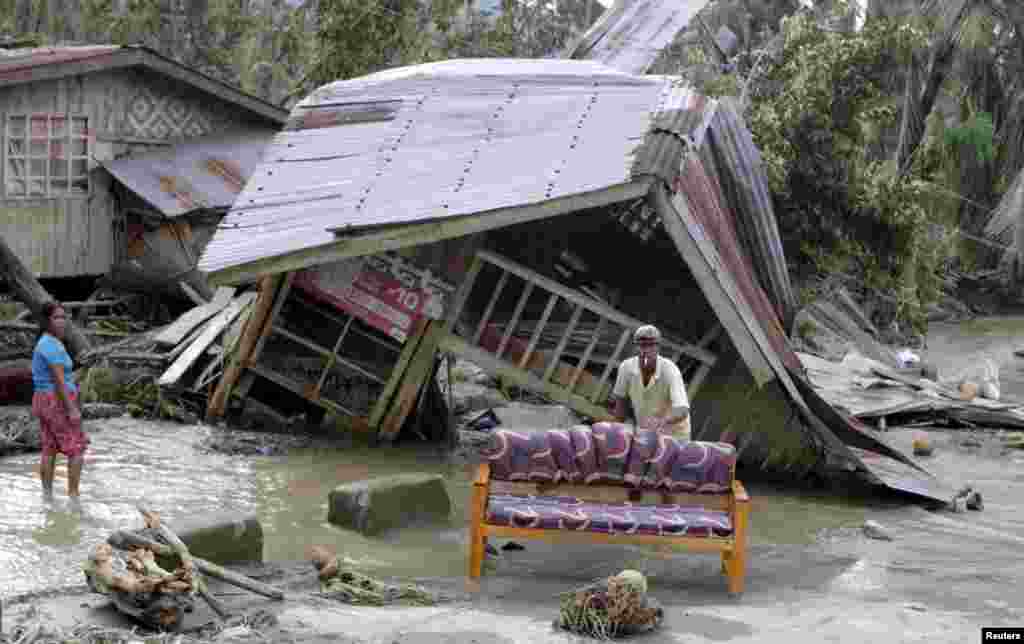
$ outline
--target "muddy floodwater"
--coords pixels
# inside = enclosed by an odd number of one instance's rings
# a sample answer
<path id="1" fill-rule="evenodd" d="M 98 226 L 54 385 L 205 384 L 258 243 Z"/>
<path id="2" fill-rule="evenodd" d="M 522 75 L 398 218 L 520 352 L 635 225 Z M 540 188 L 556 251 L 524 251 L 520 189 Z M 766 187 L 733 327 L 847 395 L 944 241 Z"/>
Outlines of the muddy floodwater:
<path id="1" fill-rule="evenodd" d="M 35 453 L 0 460 L 0 489 L 4 490 L 0 511 L 0 589 L 6 596 L 62 585 L 83 583 L 80 568 L 92 547 L 116 529 L 142 527 L 136 505 L 142 502 L 156 509 L 173 525 L 175 519 L 245 514 L 258 517 L 264 531 L 264 559 L 271 561 L 304 560 L 309 545 L 328 544 L 372 574 L 402 577 L 443 577 L 460 575 L 465 568 L 466 512 L 471 470 L 469 465 L 448 466 L 435 450 L 414 445 L 389 448 L 354 447 L 292 449 L 286 456 L 232 456 L 204 451 L 199 444 L 216 428 L 141 421 L 125 417 L 92 422 L 92 445 L 87 455 L 80 508 L 72 506 L 64 493 L 66 468 L 59 466 L 53 501 L 44 501 L 39 485 Z M 412 471 L 444 474 L 454 507 L 449 525 L 410 527 L 372 539 L 326 522 L 328 492 L 342 482 Z M 771 490 L 757 490 L 754 509 L 759 519 L 753 527 L 753 542 L 810 543 L 822 529 L 861 525 L 866 509 L 829 496 L 811 497 Z"/>

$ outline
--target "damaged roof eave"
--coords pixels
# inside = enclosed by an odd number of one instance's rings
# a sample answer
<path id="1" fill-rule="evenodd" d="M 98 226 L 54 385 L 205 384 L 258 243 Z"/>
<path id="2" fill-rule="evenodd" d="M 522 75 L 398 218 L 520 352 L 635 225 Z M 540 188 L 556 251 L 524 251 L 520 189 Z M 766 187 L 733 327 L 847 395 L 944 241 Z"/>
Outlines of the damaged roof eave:
<path id="1" fill-rule="evenodd" d="M 263 276 L 299 270 L 348 258 L 375 254 L 386 251 L 426 244 L 584 210 L 645 197 L 654 183 L 654 177 L 641 176 L 627 183 L 613 185 L 603 189 L 530 204 L 525 204 L 468 215 L 406 225 L 380 227 L 361 234 L 355 229 L 352 236 L 319 246 L 232 266 L 207 274 L 212 285 L 236 285 L 254 282 Z"/>

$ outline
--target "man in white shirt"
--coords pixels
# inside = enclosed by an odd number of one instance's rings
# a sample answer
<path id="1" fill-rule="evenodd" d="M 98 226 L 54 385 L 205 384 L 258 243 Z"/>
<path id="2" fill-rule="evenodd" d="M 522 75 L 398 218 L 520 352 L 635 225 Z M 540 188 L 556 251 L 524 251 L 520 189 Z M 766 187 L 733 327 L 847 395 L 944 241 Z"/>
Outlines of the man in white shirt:
<path id="1" fill-rule="evenodd" d="M 612 393 L 615 398 L 614 416 L 621 422 L 625 422 L 627 396 L 632 406 L 637 427 L 667 433 L 683 440 L 690 440 L 689 402 L 684 381 L 678 367 L 670 360 L 658 354 L 661 337 L 660 331 L 654 325 L 643 325 L 634 332 L 633 341 L 638 355 L 622 362 L 618 369 L 617 379 Z"/>

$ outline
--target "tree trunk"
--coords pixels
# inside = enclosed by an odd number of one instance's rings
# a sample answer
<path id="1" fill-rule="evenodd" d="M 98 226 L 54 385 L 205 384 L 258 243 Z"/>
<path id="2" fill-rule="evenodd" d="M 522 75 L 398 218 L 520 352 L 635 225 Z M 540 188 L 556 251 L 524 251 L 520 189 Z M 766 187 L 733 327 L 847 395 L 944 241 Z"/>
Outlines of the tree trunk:
<path id="1" fill-rule="evenodd" d="M 950 70 L 957 46 L 957 35 L 977 0 L 957 0 L 957 4 L 945 6 L 948 19 L 941 27 L 943 30 L 936 40 L 929 55 L 928 66 L 923 75 L 917 76 L 913 69 L 908 81 L 905 94 L 904 107 L 897 154 L 897 166 L 901 174 L 906 173 L 912 165 L 913 157 L 924 137 L 927 119 L 933 108 L 941 86 Z"/>
<path id="2" fill-rule="evenodd" d="M 55 301 L 39 283 L 6 243 L 4 239 L 0 236 L 0 276 L 6 279 L 16 297 L 28 307 L 35 316 L 39 316 L 44 305 L 50 301 Z M 81 355 L 92 347 L 89 341 L 74 325 L 69 316 L 65 334 L 65 340 L 69 353 L 74 357 Z"/>

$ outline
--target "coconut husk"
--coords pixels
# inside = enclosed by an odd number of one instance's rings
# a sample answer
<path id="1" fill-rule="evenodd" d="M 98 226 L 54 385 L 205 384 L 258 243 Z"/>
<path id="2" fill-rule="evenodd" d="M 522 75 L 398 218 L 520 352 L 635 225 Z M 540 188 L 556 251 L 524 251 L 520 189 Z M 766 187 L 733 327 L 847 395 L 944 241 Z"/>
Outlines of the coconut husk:
<path id="1" fill-rule="evenodd" d="M 365 605 L 384 605 L 402 602 L 407 602 L 422 605 L 432 605 L 437 603 L 437 598 L 427 591 L 412 585 L 390 585 L 359 572 L 348 566 L 338 557 L 331 554 L 329 550 L 322 546 L 313 546 L 310 550 L 310 560 L 317 571 L 321 587 L 321 595 L 347 603 Z"/>
<path id="2" fill-rule="evenodd" d="M 561 595 L 562 600 L 558 618 L 554 621 L 557 627 L 579 634 L 601 639 L 608 639 L 640 633 L 660 627 L 663 619 L 663 610 L 658 602 L 627 580 L 616 577 L 610 577 Z"/>

